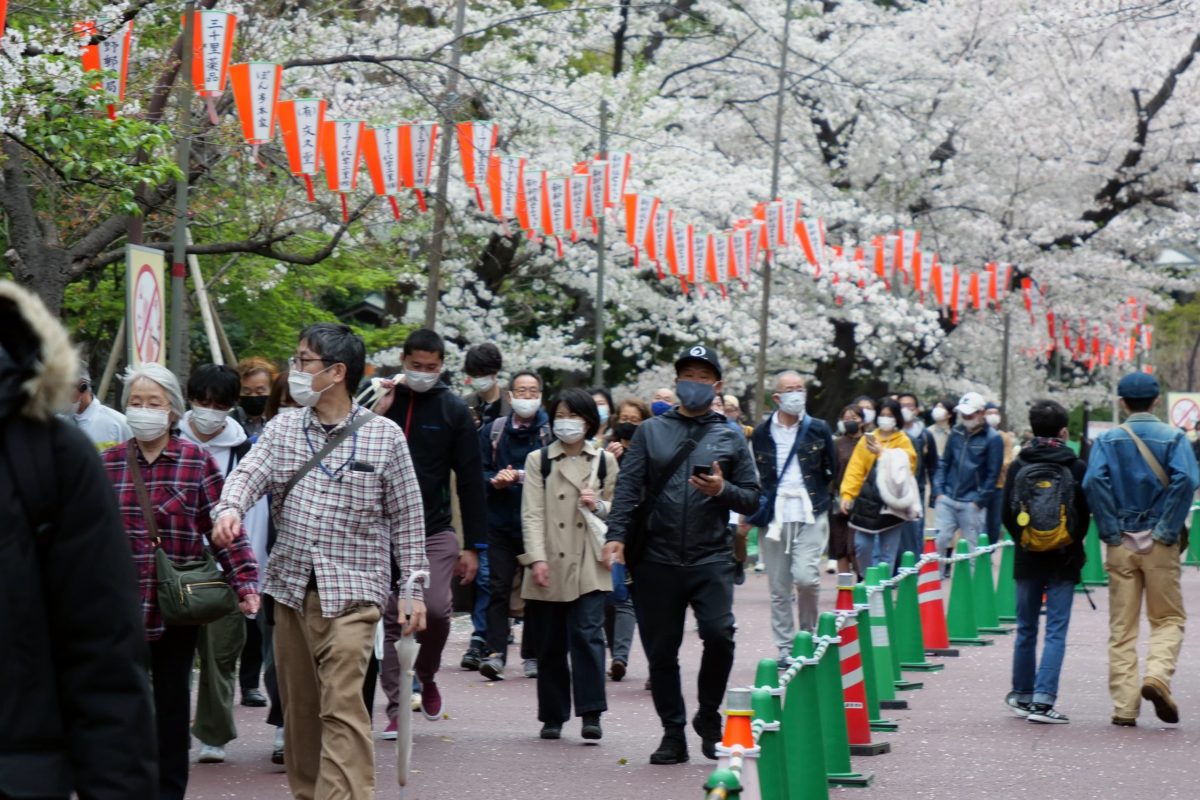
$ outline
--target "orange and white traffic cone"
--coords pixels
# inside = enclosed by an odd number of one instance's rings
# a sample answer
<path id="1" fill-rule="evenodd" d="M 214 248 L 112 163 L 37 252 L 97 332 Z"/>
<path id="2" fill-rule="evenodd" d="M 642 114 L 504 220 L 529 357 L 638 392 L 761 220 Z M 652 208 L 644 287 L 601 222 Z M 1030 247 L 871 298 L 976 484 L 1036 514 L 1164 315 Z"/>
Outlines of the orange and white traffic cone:
<path id="1" fill-rule="evenodd" d="M 935 656 L 952 657 L 959 655 L 959 650 L 950 647 L 944 605 L 942 596 L 939 561 L 929 560 L 922 563 L 918 575 L 918 596 L 924 647 L 926 654 Z M 936 537 L 926 536 L 924 553 L 936 555 Z"/>
<path id="2" fill-rule="evenodd" d="M 890 752 L 890 742 L 872 742 L 864 679 L 864 673 L 857 627 L 857 614 L 853 600 L 854 574 L 843 573 L 838 575 L 836 614 L 846 619 L 840 631 L 841 642 L 838 647 L 841 670 L 843 697 L 849 746 L 852 755 L 876 755 Z"/>
<path id="3" fill-rule="evenodd" d="M 737 796 L 743 800 L 763 800 L 758 772 L 761 747 L 755 743 L 752 724 L 753 713 L 751 689 L 729 689 L 726 694 L 725 727 L 721 743 L 717 746 L 718 770 L 731 770 L 736 762 L 740 760 L 740 767 L 737 773 L 741 789 Z"/>

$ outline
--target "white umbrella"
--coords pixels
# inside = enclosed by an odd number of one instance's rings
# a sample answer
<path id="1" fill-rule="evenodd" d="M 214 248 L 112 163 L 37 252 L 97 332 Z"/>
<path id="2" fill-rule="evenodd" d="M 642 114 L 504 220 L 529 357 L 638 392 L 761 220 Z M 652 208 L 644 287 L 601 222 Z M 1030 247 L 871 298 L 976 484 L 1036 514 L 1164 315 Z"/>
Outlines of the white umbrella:
<path id="1" fill-rule="evenodd" d="M 397 719 L 397 775 L 401 800 L 405 797 L 405 788 L 408 784 L 412 749 L 412 713 L 406 713 L 411 704 L 414 665 L 420 646 L 412 633 L 400 637 L 395 643 L 400 669 L 400 687 L 399 706 L 400 712 Z M 410 577 L 406 584 L 401 601 L 401 609 L 406 617 L 412 614 L 412 593 L 414 584 L 418 581 L 426 584 L 430 575 L 427 571 L 416 571 Z"/>

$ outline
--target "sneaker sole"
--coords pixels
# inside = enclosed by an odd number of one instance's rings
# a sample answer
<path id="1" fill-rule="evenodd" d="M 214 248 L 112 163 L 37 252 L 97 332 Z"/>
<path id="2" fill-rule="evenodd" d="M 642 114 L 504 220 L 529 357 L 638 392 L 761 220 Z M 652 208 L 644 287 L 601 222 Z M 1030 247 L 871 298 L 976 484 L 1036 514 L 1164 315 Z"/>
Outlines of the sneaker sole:
<path id="1" fill-rule="evenodd" d="M 504 679 L 502 672 L 499 672 L 488 666 L 484 665 L 479 668 L 479 673 L 488 680 L 495 681 L 499 681 Z"/>
<path id="2" fill-rule="evenodd" d="M 542 731 L 539 733 L 539 737 L 544 740 L 557 740 L 561 739 L 561 729 L 556 731 Z"/>
<path id="3" fill-rule="evenodd" d="M 1030 715 L 1030 711 L 1007 705 L 1006 706 L 1009 711 L 1018 717 L 1027 719 Z"/>
<path id="4" fill-rule="evenodd" d="M 281 751 L 277 751 L 272 754 L 271 759 L 271 763 L 278 765 L 285 765 L 285 760 L 284 753 Z"/>
<path id="5" fill-rule="evenodd" d="M 1048 724 L 1068 724 L 1070 719 L 1057 718 L 1053 718 L 1037 714 L 1030 714 L 1027 718 L 1031 723 Z"/>
<path id="6" fill-rule="evenodd" d="M 381 735 L 381 739 L 385 741 L 393 741 L 397 740 L 398 736 L 397 732 L 385 732 Z"/>
<path id="7" fill-rule="evenodd" d="M 1148 684 L 1142 686 L 1141 694 L 1142 698 L 1153 703 L 1156 714 L 1161 721 L 1174 724 L 1179 722 L 1179 716 L 1178 709 L 1170 698 L 1155 686 Z"/>
<path id="8" fill-rule="evenodd" d="M 599 729 L 592 730 L 584 729 L 581 733 L 582 739 L 590 741 L 598 741 L 602 739 L 602 731 Z"/>
<path id="9" fill-rule="evenodd" d="M 225 759 L 224 758 L 208 757 L 202 757 L 197 759 L 197 763 L 204 764 L 217 764 L 224 763 Z"/>

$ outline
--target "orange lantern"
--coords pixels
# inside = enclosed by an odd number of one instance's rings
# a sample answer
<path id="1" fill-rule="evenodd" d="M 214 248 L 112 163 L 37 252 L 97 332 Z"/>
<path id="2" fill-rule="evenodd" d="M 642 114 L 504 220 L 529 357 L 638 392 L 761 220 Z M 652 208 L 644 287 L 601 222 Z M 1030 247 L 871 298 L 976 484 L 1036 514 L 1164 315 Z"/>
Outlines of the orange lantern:
<path id="1" fill-rule="evenodd" d="M 558 258 L 562 258 L 564 254 L 561 236 L 569 234 L 573 224 L 570 215 L 570 206 L 568 198 L 569 190 L 569 177 L 564 177 L 546 178 L 545 184 L 546 190 L 545 201 L 543 205 L 543 229 L 547 235 L 555 238 Z"/>
<path id="2" fill-rule="evenodd" d="M 521 190 L 517 203 L 517 220 L 532 242 L 540 241 L 538 234 L 542 226 L 542 210 L 544 206 L 546 175 L 546 171 L 534 171 L 528 170 L 523 173 Z"/>
<path id="3" fill-rule="evenodd" d="M 403 187 L 401 170 L 400 125 L 383 125 L 366 127 L 363 140 L 363 153 L 376 196 L 386 196 L 391 204 L 395 219 L 399 220 L 401 216 L 396 196 Z"/>
<path id="4" fill-rule="evenodd" d="M 608 192 L 605 202 L 606 208 L 613 208 L 622 202 L 631 169 L 631 154 L 624 152 L 608 152 L 608 159 L 610 166 L 608 173 Z"/>
<path id="5" fill-rule="evenodd" d="M 5 30 L 7 10 L 7 0 L 0 0 L 0 36 L 2 36 Z"/>
<path id="6" fill-rule="evenodd" d="M 640 253 L 645 247 L 645 241 L 652 221 L 659 205 L 659 199 L 648 195 L 626 194 L 623 198 L 625 215 L 626 239 L 634 254 L 633 262 L 635 267 L 640 264 Z"/>
<path id="7" fill-rule="evenodd" d="M 83 68 L 85 72 L 104 71 L 117 73 L 117 77 L 105 77 L 92 86 L 97 89 L 103 89 L 106 94 L 116 97 L 119 103 L 124 101 L 134 24 L 132 19 L 125 24 L 123 29 L 115 31 L 97 44 L 85 44 L 82 53 Z M 95 21 L 86 21 L 74 24 L 75 31 L 87 41 L 98 34 Z M 108 119 L 116 119 L 117 104 L 107 104 Z M 4 16 L 0 12 L 0 20 Z M 0 24 L 0 32 L 4 28 Z"/>
<path id="8" fill-rule="evenodd" d="M 489 165 L 497 144 L 498 134 L 498 124 L 477 121 L 458 123 L 456 129 L 463 172 L 467 185 L 475 190 L 478 209 L 487 210 L 481 188 L 487 185 Z"/>
<path id="9" fill-rule="evenodd" d="M 204 98 L 212 124 L 219 124 L 214 101 L 223 94 L 228 75 L 237 19 L 232 13 L 212 10 L 195 11 L 192 60 L 192 82 L 198 95 Z"/>
<path id="10" fill-rule="evenodd" d="M 413 189 L 422 213 L 427 211 L 425 193 L 432 179 L 433 166 L 435 162 L 435 149 L 438 133 L 438 123 L 426 122 L 402 125 L 399 131 L 401 172 L 403 184 L 407 187 Z"/>
<path id="11" fill-rule="evenodd" d="M 360 119 L 336 119 L 325 121 L 321 147 L 321 158 L 326 174 L 328 189 L 339 194 L 344 222 L 350 221 L 346 194 L 356 189 L 360 160 L 361 161 L 363 132 L 366 123 Z"/>
<path id="12" fill-rule="evenodd" d="M 309 202 L 315 202 L 312 178 L 319 171 L 321 147 L 324 129 L 326 102 L 320 99 L 304 98 L 277 102 L 277 114 L 291 174 L 302 176 L 306 187 Z"/>
<path id="13" fill-rule="evenodd" d="M 276 109 L 282 76 L 282 65 L 262 62 L 249 62 L 232 65 L 230 74 L 236 108 L 241 124 L 244 139 L 252 148 L 252 153 L 256 159 L 259 145 L 269 142 L 273 137 L 276 118 Z"/>

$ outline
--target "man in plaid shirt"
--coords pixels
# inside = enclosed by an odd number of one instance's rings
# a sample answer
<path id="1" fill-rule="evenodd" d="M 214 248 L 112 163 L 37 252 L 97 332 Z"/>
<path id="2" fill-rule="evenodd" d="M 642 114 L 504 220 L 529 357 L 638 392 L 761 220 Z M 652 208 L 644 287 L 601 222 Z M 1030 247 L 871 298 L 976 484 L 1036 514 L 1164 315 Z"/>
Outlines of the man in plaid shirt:
<path id="1" fill-rule="evenodd" d="M 349 435 L 282 498 L 285 485 L 327 442 L 366 411 L 350 399 L 366 366 L 363 340 L 342 324 L 318 323 L 305 328 L 290 363 L 289 390 L 302 409 L 281 414 L 269 423 L 258 443 L 230 475 L 215 513 L 217 534 L 236 529 L 242 517 L 263 494 L 269 493 L 278 536 L 269 561 L 264 592 L 275 600 L 275 654 L 285 718 L 284 730 L 287 773 L 292 793 L 297 799 L 374 797 L 374 750 L 362 690 L 377 625 L 390 593 L 394 563 L 403 585 L 414 571 L 427 569 L 422 501 L 405 438 L 396 424 L 377 416 Z M 404 632 L 421 631 L 425 625 L 425 604 L 418 588 Z"/>

